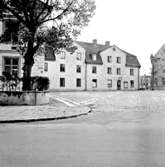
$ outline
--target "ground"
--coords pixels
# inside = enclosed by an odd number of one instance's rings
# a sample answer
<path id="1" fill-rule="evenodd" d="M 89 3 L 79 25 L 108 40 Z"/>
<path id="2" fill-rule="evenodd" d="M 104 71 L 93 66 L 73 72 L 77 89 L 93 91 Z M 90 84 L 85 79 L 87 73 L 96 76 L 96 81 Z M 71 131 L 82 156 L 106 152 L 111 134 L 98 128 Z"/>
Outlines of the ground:
<path id="1" fill-rule="evenodd" d="M 61 167 L 101 167 L 121 167 L 125 166 L 136 167 L 165 167 L 165 91 L 133 91 L 125 92 L 115 91 L 113 92 L 57 92 L 50 94 L 57 99 L 64 105 L 89 105 L 92 109 L 94 111 L 86 116 L 65 120 L 54 121 L 23 124 L 0 124 L 0 167 L 46 167 L 50 167 L 54 166 Z"/>

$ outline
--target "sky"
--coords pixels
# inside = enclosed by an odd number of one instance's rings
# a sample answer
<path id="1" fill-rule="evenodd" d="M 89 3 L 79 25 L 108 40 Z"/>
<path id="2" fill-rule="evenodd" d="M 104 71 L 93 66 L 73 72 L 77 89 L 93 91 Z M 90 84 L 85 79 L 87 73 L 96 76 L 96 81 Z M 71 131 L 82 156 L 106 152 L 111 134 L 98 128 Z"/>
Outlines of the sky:
<path id="1" fill-rule="evenodd" d="M 79 40 L 87 42 L 92 42 L 93 39 L 97 39 L 98 43 L 103 44 L 109 40 L 111 45 L 115 44 L 120 48 L 128 52 L 137 56 L 139 61 L 141 65 L 140 73 L 141 75 L 146 74 L 150 74 L 151 68 L 150 57 L 151 53 L 155 54 L 161 47 L 165 42 L 165 0 L 95 0 L 96 4 L 96 9 L 95 14 L 88 25 L 88 26 L 83 29 L 78 39 Z"/>

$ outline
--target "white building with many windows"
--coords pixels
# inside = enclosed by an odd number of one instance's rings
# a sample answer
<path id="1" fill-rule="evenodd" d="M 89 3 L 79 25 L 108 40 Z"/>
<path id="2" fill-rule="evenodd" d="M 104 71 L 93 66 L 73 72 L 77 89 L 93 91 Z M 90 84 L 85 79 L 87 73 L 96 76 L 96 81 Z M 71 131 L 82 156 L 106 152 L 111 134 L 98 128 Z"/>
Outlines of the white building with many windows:
<path id="1" fill-rule="evenodd" d="M 77 50 L 72 54 L 64 50 L 57 54 L 54 53 L 53 48 L 46 47 L 42 49 L 42 53 L 37 53 L 35 57 L 35 63 L 32 69 L 32 76 L 45 76 L 49 77 L 50 81 L 50 89 L 53 90 L 63 91 L 78 90 L 137 90 L 139 87 L 139 75 L 140 65 L 138 61 L 137 57 L 122 50 L 114 45 L 111 47 L 107 41 L 105 45 L 96 44 L 98 43 L 95 39 L 92 43 L 74 41 L 76 42 L 73 44 L 77 46 Z M 15 49 L 11 44 L 0 44 L 0 76 L 5 72 L 17 75 L 20 77 L 22 76 L 22 70 L 23 60 L 21 56 Z"/>
<path id="2" fill-rule="evenodd" d="M 35 58 L 35 63 L 32 69 L 32 76 L 45 76 L 49 77 L 50 81 L 50 89 L 57 90 L 67 91 L 72 90 L 137 90 L 139 87 L 139 76 L 140 64 L 136 56 L 126 52 L 115 45 L 110 46 L 109 40 L 103 45 L 97 43 L 97 40 L 93 40 L 93 42 L 91 43 L 76 41 L 74 43 L 75 46 L 77 46 L 77 50 L 72 54 L 66 51 L 67 50 L 62 50 L 59 54 L 55 54 L 53 48 L 47 46 L 43 47 L 36 53 Z M 21 55 L 17 51 L 16 46 L 12 43 L 17 43 L 18 39 L 17 35 L 19 24 L 16 19 L 7 17 L 6 19 L 0 21 L 0 39 L 2 43 L 0 43 L 0 75 L 3 75 L 3 72 L 16 75 L 22 78 L 22 72 L 23 60 Z"/>
<path id="3" fill-rule="evenodd" d="M 97 40 L 93 40 L 93 43 L 82 42 L 76 41 L 75 44 L 77 46 L 77 50 L 72 54 L 68 53 L 67 51 L 63 51 L 59 54 L 53 55 L 47 52 L 46 54 L 49 54 L 49 60 L 45 61 L 45 70 L 44 75 L 48 76 L 50 80 L 50 89 L 59 90 L 137 90 L 139 87 L 139 76 L 140 64 L 136 56 L 133 55 L 122 50 L 114 45 L 110 46 L 108 41 L 103 45 L 97 44 Z M 52 56 L 54 61 L 50 61 Z"/>
<path id="4" fill-rule="evenodd" d="M 36 53 L 35 59 L 35 63 L 32 69 L 32 76 L 45 76 L 49 77 L 50 81 L 50 89 L 55 90 L 69 91 L 70 90 L 135 90 L 139 88 L 139 75 L 140 65 L 137 57 L 131 54 L 126 52 L 114 45 L 110 47 L 110 43 L 108 41 L 103 45 L 97 43 L 97 40 L 93 40 L 93 42 L 91 43 L 76 41 L 75 40 L 74 44 L 78 49 L 72 54 L 66 51 L 67 50 L 62 50 L 59 54 L 55 54 L 53 48 L 49 47 L 44 47 L 40 48 L 40 51 Z M 4 72 L 16 75 L 22 78 L 22 70 L 23 60 L 21 55 L 17 51 L 15 45 L 13 45 L 13 41 L 17 41 L 17 37 L 14 32 L 19 28 L 17 22 L 13 19 L 12 23 L 13 31 L 12 30 L 8 32 L 8 36 L 5 36 L 6 42 L 0 43 L 0 75 L 3 75 L 3 71 Z M 8 24 L 8 19 L 0 23 L 0 35 L 4 33 Z"/>

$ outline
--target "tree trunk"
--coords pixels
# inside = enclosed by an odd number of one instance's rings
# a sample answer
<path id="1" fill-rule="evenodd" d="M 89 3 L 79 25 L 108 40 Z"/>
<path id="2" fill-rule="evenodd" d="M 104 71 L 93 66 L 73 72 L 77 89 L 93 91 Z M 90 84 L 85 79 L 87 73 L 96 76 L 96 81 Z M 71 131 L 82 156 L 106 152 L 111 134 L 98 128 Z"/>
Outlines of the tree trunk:
<path id="1" fill-rule="evenodd" d="M 33 43 L 34 45 L 34 38 L 32 37 L 33 38 L 29 40 L 28 43 L 27 49 L 25 55 L 24 54 L 24 59 L 23 74 L 23 85 L 22 89 L 25 91 L 30 90 L 32 90 L 31 79 L 31 73 L 32 67 L 34 63 L 34 55 L 35 53 Z"/>
<path id="2" fill-rule="evenodd" d="M 23 71 L 24 71 L 23 74 L 23 85 L 22 89 L 25 91 L 30 90 L 32 90 L 31 79 L 31 75 L 32 65 L 28 65 L 24 64 Z"/>

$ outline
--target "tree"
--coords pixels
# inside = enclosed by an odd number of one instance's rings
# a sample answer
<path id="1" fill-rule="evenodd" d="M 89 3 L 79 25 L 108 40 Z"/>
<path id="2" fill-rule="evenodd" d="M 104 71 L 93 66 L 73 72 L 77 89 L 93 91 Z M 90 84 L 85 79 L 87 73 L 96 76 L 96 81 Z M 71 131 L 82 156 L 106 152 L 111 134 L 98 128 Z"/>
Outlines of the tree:
<path id="1" fill-rule="evenodd" d="M 37 51 L 42 44 L 46 44 L 53 47 L 55 51 L 59 51 L 62 48 L 71 48 L 72 41 L 73 37 L 75 37 L 80 34 L 80 30 L 87 25 L 94 13 L 96 7 L 94 0 L 0 0 L 0 18 L 6 17 L 7 14 L 13 15 L 20 23 L 19 33 L 19 42 L 20 48 L 22 52 L 24 60 L 23 71 L 23 90 L 31 90 L 31 86 L 30 82 L 31 74 L 32 67 L 34 63 L 34 56 Z"/>

